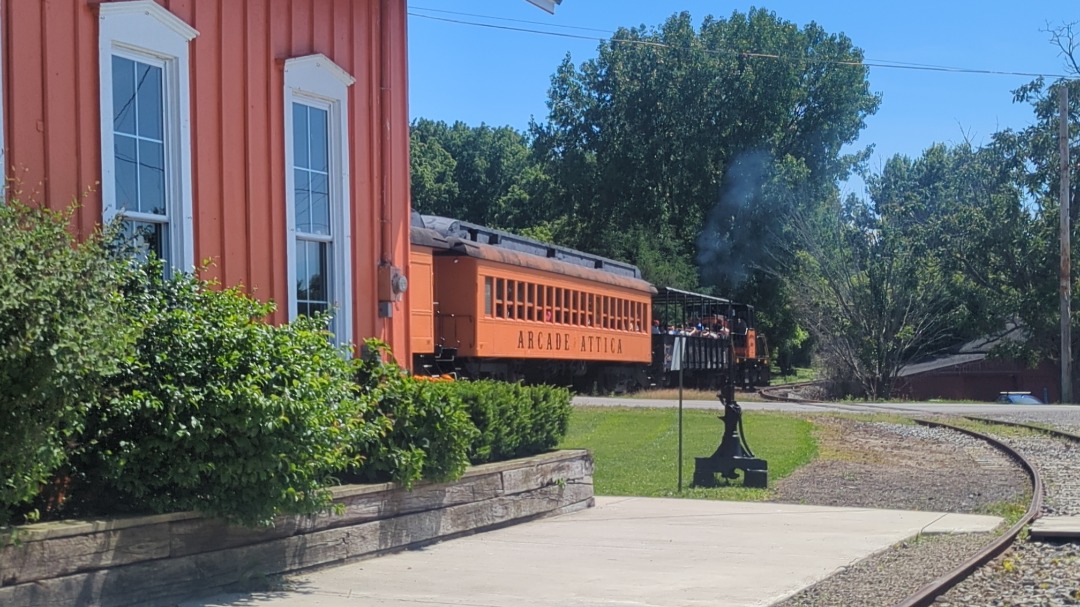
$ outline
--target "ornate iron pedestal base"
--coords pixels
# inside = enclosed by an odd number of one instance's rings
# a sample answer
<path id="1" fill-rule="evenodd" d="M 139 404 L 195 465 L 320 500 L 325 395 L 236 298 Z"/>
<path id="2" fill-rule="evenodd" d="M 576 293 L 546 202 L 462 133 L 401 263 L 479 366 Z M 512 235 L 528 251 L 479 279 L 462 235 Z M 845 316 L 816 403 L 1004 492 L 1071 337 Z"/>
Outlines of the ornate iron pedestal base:
<path id="1" fill-rule="evenodd" d="M 743 485 L 747 487 L 766 488 L 768 484 L 767 461 L 754 456 L 741 435 L 741 408 L 734 400 L 733 389 L 729 388 L 727 396 L 721 393 L 725 408 L 724 422 L 725 429 L 721 444 L 712 456 L 695 458 L 695 468 L 692 485 L 696 487 L 718 487 L 716 473 L 727 479 L 734 479 L 738 477 L 736 470 L 743 470 Z"/>
<path id="2" fill-rule="evenodd" d="M 734 479 L 738 477 L 736 470 L 742 470 L 744 479 L 742 484 L 746 487 L 759 488 L 768 488 L 767 461 L 759 458 L 735 457 L 719 457 L 715 456 L 695 458 L 695 469 L 693 477 L 692 486 L 697 487 L 715 487 L 719 485 L 715 474 L 719 474 L 728 479 Z"/>

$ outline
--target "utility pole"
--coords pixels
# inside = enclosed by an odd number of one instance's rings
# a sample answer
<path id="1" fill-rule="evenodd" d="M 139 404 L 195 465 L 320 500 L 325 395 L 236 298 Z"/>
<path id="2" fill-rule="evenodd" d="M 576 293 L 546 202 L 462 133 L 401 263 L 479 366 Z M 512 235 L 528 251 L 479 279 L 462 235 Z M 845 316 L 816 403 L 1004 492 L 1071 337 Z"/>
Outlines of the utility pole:
<path id="1" fill-rule="evenodd" d="M 1060 204 L 1060 260 L 1059 283 L 1060 289 L 1061 371 L 1061 403 L 1073 403 L 1072 382 L 1071 321 L 1071 258 L 1069 144 L 1068 103 L 1068 82 L 1063 82 L 1059 89 L 1059 160 L 1060 182 L 1059 196 Z"/>

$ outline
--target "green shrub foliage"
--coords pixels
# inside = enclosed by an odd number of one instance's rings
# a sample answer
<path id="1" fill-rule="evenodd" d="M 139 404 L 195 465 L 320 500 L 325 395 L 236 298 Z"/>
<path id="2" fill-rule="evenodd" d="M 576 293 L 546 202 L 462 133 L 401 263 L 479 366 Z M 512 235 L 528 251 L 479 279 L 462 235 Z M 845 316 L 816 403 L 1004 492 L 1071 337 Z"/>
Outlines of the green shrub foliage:
<path id="1" fill-rule="evenodd" d="M 34 498 L 64 459 L 65 442 L 81 427 L 87 404 L 93 401 L 104 378 L 117 371 L 117 365 L 134 336 L 131 326 L 120 321 L 122 305 L 119 289 L 126 265 L 110 260 L 100 234 L 77 243 L 68 230 L 70 212 L 59 213 L 12 200 L 0 203 L 0 524 L 6 524 L 15 508 Z"/>
<path id="2" fill-rule="evenodd" d="M 471 418 L 479 432 L 470 447 L 470 459 L 474 464 L 528 456 L 553 449 L 566 433 L 571 411 L 571 394 L 567 389 L 548 386 L 528 386 L 489 380 L 456 382 L 452 384 L 454 391 L 465 403 Z"/>
<path id="3" fill-rule="evenodd" d="M 394 481 L 410 488 L 417 480 L 446 481 L 459 478 L 469 464 L 469 447 L 478 433 L 452 383 L 423 381 L 410 377 L 397 363 L 389 362 L 387 346 L 376 340 L 368 340 L 365 355 L 358 363 L 357 380 L 365 397 L 371 400 L 375 407 L 368 415 L 369 423 L 390 428 L 384 435 L 362 445 L 365 461 L 359 477 L 373 481 Z"/>
<path id="4" fill-rule="evenodd" d="M 218 290 L 187 274 L 164 280 L 159 264 L 148 264 L 139 281 L 131 283 L 127 297 L 132 313 L 143 332 L 133 355 L 124 360 L 122 372 L 111 382 L 112 396 L 91 412 L 80 465 L 85 486 L 103 489 L 123 506 L 160 512 L 193 509 L 245 524 L 264 524 L 280 513 L 313 513 L 330 507 L 329 486 L 335 483 L 333 475 L 357 463 L 356 444 L 373 439 L 381 430 L 366 420 L 353 377 L 353 362 L 329 340 L 324 317 L 298 319 L 287 325 L 273 326 L 261 320 L 273 310 L 272 304 L 259 303 L 235 289 Z"/>

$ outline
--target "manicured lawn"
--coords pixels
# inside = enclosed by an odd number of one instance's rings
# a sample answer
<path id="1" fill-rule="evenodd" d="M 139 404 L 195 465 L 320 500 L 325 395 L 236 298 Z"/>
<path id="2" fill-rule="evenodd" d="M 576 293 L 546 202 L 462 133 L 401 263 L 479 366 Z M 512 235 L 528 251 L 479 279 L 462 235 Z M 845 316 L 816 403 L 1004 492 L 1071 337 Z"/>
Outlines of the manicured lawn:
<path id="1" fill-rule="evenodd" d="M 597 495 L 678 496 L 677 487 L 678 412 L 676 408 L 649 409 L 593 407 L 576 407 L 572 414 L 569 431 L 559 448 L 586 448 L 593 452 L 595 463 L 594 484 Z M 755 455 L 768 461 L 770 485 L 812 460 L 817 452 L 810 422 L 792 415 L 766 412 L 744 412 L 743 417 L 746 438 Z M 708 489 L 688 489 L 694 470 L 694 458 L 712 455 L 723 434 L 723 423 L 714 411 L 684 410 L 683 497 L 735 500 L 768 499 L 768 490 L 742 488 L 740 479 L 730 486 Z"/>

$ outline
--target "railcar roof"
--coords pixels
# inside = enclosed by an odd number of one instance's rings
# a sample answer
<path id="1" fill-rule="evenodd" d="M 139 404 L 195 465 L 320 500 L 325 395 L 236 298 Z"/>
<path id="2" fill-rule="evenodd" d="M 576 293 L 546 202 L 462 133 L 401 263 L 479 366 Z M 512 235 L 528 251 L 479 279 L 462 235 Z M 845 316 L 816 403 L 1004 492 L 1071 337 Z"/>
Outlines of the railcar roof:
<path id="1" fill-rule="evenodd" d="M 410 229 L 410 242 L 413 244 L 435 248 L 444 249 L 449 249 L 451 245 L 449 241 L 438 231 L 413 225 Z"/>
<path id="2" fill-rule="evenodd" d="M 449 239 L 452 244 L 451 250 L 471 257 L 522 267 L 549 272 L 560 275 L 580 278 L 603 284 L 635 290 L 655 295 L 656 290 L 651 284 L 641 279 L 632 278 L 563 262 L 557 259 L 552 259 L 486 244 L 450 237 Z"/>
<path id="3" fill-rule="evenodd" d="M 501 230 L 478 225 L 469 222 L 433 215 L 421 215 L 420 220 L 425 228 L 437 231 L 448 239 L 453 238 L 558 261 L 631 279 L 642 280 L 642 275 L 639 268 L 631 264 L 557 245 L 550 244 Z"/>

